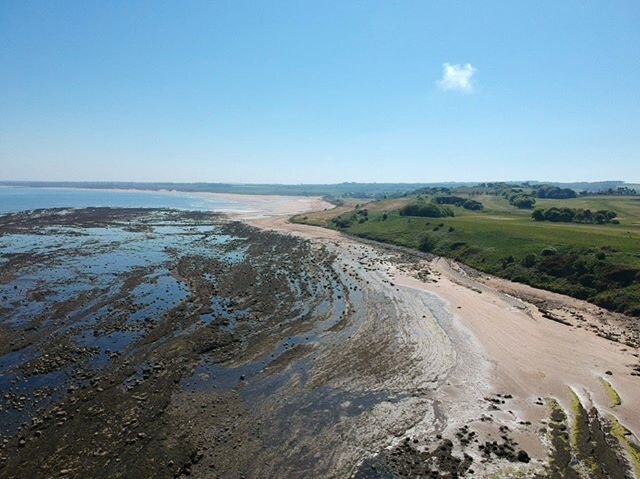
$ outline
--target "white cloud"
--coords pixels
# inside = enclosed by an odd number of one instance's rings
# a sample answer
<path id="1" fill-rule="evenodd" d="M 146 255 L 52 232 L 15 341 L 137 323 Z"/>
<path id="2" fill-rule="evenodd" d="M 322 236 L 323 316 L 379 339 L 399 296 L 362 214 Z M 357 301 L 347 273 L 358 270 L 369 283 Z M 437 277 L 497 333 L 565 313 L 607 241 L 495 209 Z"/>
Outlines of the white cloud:
<path id="1" fill-rule="evenodd" d="M 438 82 L 438 86 L 443 90 L 450 90 L 466 92 L 471 92 L 473 89 L 472 79 L 476 69 L 469 63 L 463 65 L 444 63 L 443 66 L 443 76 Z"/>

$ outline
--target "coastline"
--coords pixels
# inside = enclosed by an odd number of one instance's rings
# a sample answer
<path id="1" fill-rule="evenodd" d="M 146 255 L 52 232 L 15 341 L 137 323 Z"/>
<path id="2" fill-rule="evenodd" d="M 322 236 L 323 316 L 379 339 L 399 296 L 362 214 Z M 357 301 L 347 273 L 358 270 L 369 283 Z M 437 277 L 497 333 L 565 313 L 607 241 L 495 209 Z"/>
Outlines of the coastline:
<path id="1" fill-rule="evenodd" d="M 432 294 L 444 307 L 454 350 L 458 355 L 458 370 L 451 373 L 451 380 L 435 393 L 450 418 L 449 429 L 454 429 L 462 423 L 482 426 L 477 420 L 484 412 L 483 398 L 496 392 L 509 394 L 509 410 L 495 415 L 496 419 L 509 426 L 519 444 L 525 446 L 530 454 L 542 463 L 548 456 L 546 438 L 532 425 L 545 423 L 549 413 L 548 407 L 542 407 L 539 398 L 556 401 L 573 417 L 574 398 L 578 397 L 586 409 L 593 407 L 604 417 L 614 417 L 638 439 L 640 432 L 640 418 L 637 414 L 637 406 L 640 402 L 640 378 L 634 372 L 639 363 L 638 347 L 624 342 L 626 330 L 619 314 L 611 313 L 588 302 L 538 289 L 481 273 L 467 274 L 467 268 L 443 257 L 420 261 L 406 268 L 395 262 L 385 264 L 390 271 L 390 285 L 399 292 L 398 286 L 415 292 Z M 364 243 L 333 230 L 289 222 L 288 218 L 276 216 L 248 222 L 258 228 L 296 235 L 342 250 Z M 474 357 L 466 363 L 468 377 L 482 377 L 482 371 L 488 371 L 488 383 L 479 382 L 473 388 L 456 377 L 466 367 L 460 357 Z M 612 404 L 610 391 L 604 384 L 610 384 L 621 398 L 621 404 Z M 385 245 L 380 244 L 377 249 L 384 255 Z M 632 331 L 630 335 L 637 341 L 637 335 Z M 415 329 L 407 334 L 419 334 Z M 455 329 L 461 334 L 455 338 Z M 425 281 L 424 271 L 429 272 Z"/>
<path id="2" fill-rule="evenodd" d="M 101 341 L 106 332 L 124 333 L 134 326 L 149 335 L 117 355 L 99 380 L 100 389 L 64 388 L 67 397 L 56 408 L 71 414 L 81 397 L 85 408 L 65 429 L 59 440 L 69 446 L 94 424 L 90 411 L 99 403 L 112 410 L 126 403 L 128 414 L 159 407 L 162 426 L 148 418 L 136 427 L 146 464 L 165 473 L 187 465 L 192 477 L 207 478 L 213 466 L 222 477 L 349 477 L 353 479 L 406 478 L 438 473 L 461 476 L 472 470 L 475 477 L 498 477 L 516 471 L 522 477 L 538 477 L 567 455 L 557 449 L 557 439 L 566 436 L 577 462 L 565 462 L 551 478 L 567 477 L 567 471 L 590 466 L 577 454 L 613 454 L 618 465 L 633 461 L 614 441 L 629 446 L 638 433 L 638 351 L 633 335 L 625 335 L 625 319 L 583 302 L 485 275 L 447 259 L 351 237 L 334 230 L 289 222 L 290 213 L 327 205 L 321 199 L 263 195 L 252 197 L 251 210 L 216 216 L 208 212 L 120 208 L 76 209 L 70 216 L 57 212 L 4 219 L 6 233 L 47 232 L 42 238 L 65 246 L 51 262 L 100 252 L 102 248 L 81 246 L 94 227 L 115 227 L 114 232 L 166 255 L 166 260 L 118 275 L 121 281 L 131 272 L 122 300 L 147 282 L 152 295 L 140 307 L 152 307 L 167 292 L 152 286 L 157 280 L 192 293 L 184 297 L 178 292 L 172 309 L 140 323 L 119 320 L 135 317 L 135 308 L 122 302 L 121 317 L 111 314 L 100 320 L 103 331 L 86 336 Z M 54 307 L 54 320 L 20 330 L 5 329 L 22 350 L 34 341 L 67 354 L 75 345 L 74 316 Z M 9 469 L 36 468 L 50 456 L 44 452 L 60 429 L 39 430 L 38 421 L 7 442 Z M 112 428 L 119 442 L 102 442 L 111 457 L 129 456 L 112 471 L 138 467 L 118 415 L 101 415 L 99 429 Z M 7 265 L 7 281 L 13 281 L 27 264 L 46 275 L 38 247 L 25 244 L 23 254 Z M 73 447 L 53 456 L 56 471 L 72 461 L 79 472 L 102 466 L 99 457 L 75 453 Z M 151 360 L 159 370 L 109 399 L 110 384 L 121 384 L 131 375 L 130 360 L 141 367 Z M 188 436 L 188 449 L 174 447 L 175 429 Z M 177 459 L 165 465 L 156 446 L 167 447 Z M 129 247 L 129 241 L 107 242 L 103 253 Z M 145 440 L 156 426 L 170 442 Z M 84 296 L 74 297 L 63 306 L 77 309 L 86 303 Z M 17 406 L 33 399 L 12 388 Z M 585 446 L 575 440 L 577 435 L 602 439 Z M 72 332 L 70 336 L 50 334 L 57 324 Z M 87 374 L 95 374 L 82 357 L 76 363 Z M 37 363 L 24 365 L 26 373 L 42 370 Z M 41 283 L 24 297 L 40 297 Z M 20 306 L 23 293 L 8 286 Z M 246 195 L 213 194 L 243 201 Z M 236 239 L 217 243 L 219 232 Z M 95 356 L 96 350 L 82 350 L 87 359 Z M 184 232 L 165 226 L 173 220 Z M 12 319 L 30 321 L 27 314 Z M 54 372 L 59 366 L 43 363 Z M 391 470 L 397 475 L 378 475 Z"/>
<path id="3" fill-rule="evenodd" d="M 59 186 L 37 187 L 48 190 L 95 192 L 102 192 L 120 194 L 127 194 L 161 195 L 171 197 L 220 200 L 230 203 L 237 203 L 237 207 L 214 208 L 210 210 L 223 213 L 235 219 L 247 219 L 273 215 L 291 215 L 333 207 L 333 205 L 325 201 L 320 196 L 299 196 L 226 193 L 200 192 L 191 192 L 161 189 L 153 190 L 129 188 L 90 188 Z M 0 185 L 0 188 L 16 190 L 33 190 L 35 187 L 16 185 Z"/>

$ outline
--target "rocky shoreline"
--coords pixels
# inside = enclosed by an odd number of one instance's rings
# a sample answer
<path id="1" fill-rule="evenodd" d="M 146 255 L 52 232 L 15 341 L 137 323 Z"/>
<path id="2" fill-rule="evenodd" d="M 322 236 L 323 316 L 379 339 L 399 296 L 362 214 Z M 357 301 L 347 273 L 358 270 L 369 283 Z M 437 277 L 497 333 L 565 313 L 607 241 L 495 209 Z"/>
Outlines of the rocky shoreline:
<path id="1" fill-rule="evenodd" d="M 587 408 L 578 424 L 576 410 L 565 410 L 552 396 L 536 397 L 529 413 L 520 406 L 531 398 L 515 388 L 496 382 L 485 347 L 454 318 L 455 305 L 409 281 L 437 286 L 446 284 L 442 273 L 424 260 L 353 241 L 322 239 L 254 226 L 212 213 L 165 210 L 90 208 L 78 210 L 42 210 L 0 217 L 0 385 L 0 476 L 10 478 L 35 477 L 183 477 L 220 478 L 309 477 L 344 478 L 474 477 L 518 471 L 521 477 L 563 477 L 569 466 L 553 466 L 572 456 L 571 471 L 584 478 L 582 464 L 601 463 L 602 477 L 632 477 L 634 442 L 620 439 L 620 429 L 609 416 Z M 563 449 L 565 431 L 579 428 L 594 439 Z M 593 453 L 583 444 L 594 444 Z"/>

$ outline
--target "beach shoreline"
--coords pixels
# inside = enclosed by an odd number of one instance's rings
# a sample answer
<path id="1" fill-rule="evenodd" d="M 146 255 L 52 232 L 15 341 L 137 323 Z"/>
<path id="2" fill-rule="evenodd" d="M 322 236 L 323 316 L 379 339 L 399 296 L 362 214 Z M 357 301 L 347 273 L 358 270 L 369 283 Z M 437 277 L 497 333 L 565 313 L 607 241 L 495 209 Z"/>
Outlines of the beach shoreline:
<path id="1" fill-rule="evenodd" d="M 19 327 L 4 327 L 4 353 L 18 362 L 2 371 L 9 386 L 7 418 L 33 414 L 31 423 L 14 424 L 0 450 L 0 465 L 8 477 L 20 477 L 20 471 L 72 471 L 68 477 L 110 477 L 149 467 L 157 477 L 209 478 L 212 469 L 221 477 L 300 477 L 372 479 L 447 476 L 502 477 L 516 471 L 520 477 L 562 477 L 591 463 L 581 457 L 609 457 L 618 477 L 632 466 L 630 453 L 640 426 L 635 411 L 639 396 L 637 335 L 622 317 L 587 303 L 492 277 L 443 258 L 348 236 L 338 231 L 290 222 L 290 215 L 329 205 L 319 198 L 254 196 L 251 211 L 228 213 L 140 208 L 53 209 L 1 216 L 5 248 L 19 247 L 3 266 L 5 292 L 13 307 L 4 311 Z M 93 267 L 113 268 L 107 258 L 92 264 L 92 255 L 109 254 L 139 262 L 143 252 L 151 255 L 145 267 L 97 275 Z M 20 386 L 43 374 L 57 374 L 70 363 L 76 372 L 63 383 L 25 395 Z M 61 281 L 47 276 L 56 265 L 81 269 Z M 78 293 L 73 283 L 82 276 L 105 284 Z M 62 302 L 45 293 L 47 288 L 68 289 L 69 298 Z M 27 289 L 17 288 L 25 273 L 43 277 Z M 30 409 L 53 396 L 59 399 L 51 409 Z M 19 312 L 33 303 L 44 309 L 36 316 Z M 160 307 L 140 322 L 140 310 Z M 107 345 L 99 374 L 93 367 Z M 570 438 L 575 436 L 595 438 L 586 445 Z M 144 299 L 132 302 L 132 296 L 146 291 Z M 111 338 L 129 339 L 118 348 Z M 65 445 L 59 452 L 49 450 L 56 443 Z M 52 416 L 74 419 L 52 422 Z M 83 378 L 93 381 L 88 389 Z"/>
<path id="2" fill-rule="evenodd" d="M 538 430 L 548 421 L 549 407 L 541 404 L 556 401 L 566 411 L 570 420 L 575 418 L 575 397 L 586 409 L 595 408 L 602 417 L 613 417 L 637 438 L 640 432 L 640 418 L 637 414 L 640 397 L 638 335 L 629 318 L 605 310 L 585 301 L 523 285 L 472 270 L 447 258 L 419 259 L 412 266 L 404 267 L 393 262 L 386 264 L 390 277 L 387 289 L 406 288 L 414 292 L 434 295 L 445 307 L 453 348 L 459 355 L 473 357 L 467 376 L 486 377 L 487 381 L 476 383 L 471 394 L 467 383 L 456 381 L 454 371 L 451 380 L 435 395 L 441 403 L 449 405 L 450 431 L 464 424 L 483 427 L 478 418 L 485 414 L 483 398 L 497 393 L 509 396 L 507 411 L 496 412 L 494 419 L 509 427 L 517 441 L 532 456 L 544 464 L 549 453 L 546 436 Z M 273 216 L 248 222 L 258 228 L 296 235 L 344 250 L 359 244 L 370 244 L 336 231 L 314 226 L 292 223 L 285 217 Z M 611 387 L 620 398 L 620 403 L 611 402 Z M 380 244 L 377 249 L 382 252 L 397 249 Z M 451 333 L 456 329 L 461 333 L 456 339 Z M 467 340 L 463 343 L 456 343 L 461 337 Z M 419 334 L 416 330 L 407 332 L 411 335 Z"/>

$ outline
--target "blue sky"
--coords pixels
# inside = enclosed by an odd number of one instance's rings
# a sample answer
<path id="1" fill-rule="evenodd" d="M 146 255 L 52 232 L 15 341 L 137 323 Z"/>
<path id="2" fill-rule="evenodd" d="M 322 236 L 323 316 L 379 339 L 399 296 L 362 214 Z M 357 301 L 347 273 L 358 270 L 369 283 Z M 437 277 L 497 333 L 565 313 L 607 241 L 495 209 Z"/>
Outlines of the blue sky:
<path id="1" fill-rule="evenodd" d="M 280 183 L 362 181 L 460 181 L 526 179 L 570 181 L 616 179 L 640 183 L 640 3 L 636 1 L 506 1 L 502 2 L 356 1 L 319 1 L 85 2 L 0 0 L 0 179 L 276 182 Z"/>

